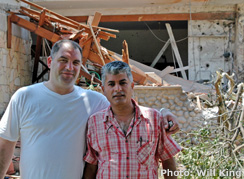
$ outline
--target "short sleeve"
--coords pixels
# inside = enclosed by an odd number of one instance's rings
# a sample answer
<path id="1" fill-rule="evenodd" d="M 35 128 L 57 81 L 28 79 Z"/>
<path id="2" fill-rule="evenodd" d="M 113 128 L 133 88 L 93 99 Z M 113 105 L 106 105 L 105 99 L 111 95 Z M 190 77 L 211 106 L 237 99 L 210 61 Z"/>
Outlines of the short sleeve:
<path id="1" fill-rule="evenodd" d="M 160 123 L 160 133 L 158 145 L 157 150 L 157 154 L 158 158 L 162 160 L 163 161 L 167 160 L 171 158 L 179 152 L 181 151 L 181 148 L 177 142 L 169 135 L 167 135 L 163 124 L 163 119 L 161 116 Z"/>
<path id="2" fill-rule="evenodd" d="M 0 122 L 0 137 L 10 141 L 16 141 L 18 140 L 20 135 L 19 124 L 19 120 L 20 120 L 18 103 L 17 104 L 18 99 L 18 95 L 15 93 L 12 97 L 2 118 Z"/>

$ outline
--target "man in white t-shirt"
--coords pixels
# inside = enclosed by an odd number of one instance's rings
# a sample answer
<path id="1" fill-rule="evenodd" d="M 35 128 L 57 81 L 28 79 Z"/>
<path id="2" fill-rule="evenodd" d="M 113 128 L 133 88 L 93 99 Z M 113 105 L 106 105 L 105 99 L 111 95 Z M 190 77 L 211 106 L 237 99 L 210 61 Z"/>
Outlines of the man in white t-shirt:
<path id="1" fill-rule="evenodd" d="M 80 179 L 83 174 L 84 163 L 83 158 L 86 149 L 85 138 L 86 125 L 88 117 L 94 113 L 109 106 L 109 103 L 105 96 L 97 92 L 86 90 L 74 85 L 79 73 L 81 65 L 82 53 L 80 46 L 76 42 L 68 40 L 61 40 L 54 44 L 51 55 L 48 59 L 48 65 L 50 69 L 50 78 L 48 81 L 21 88 L 13 95 L 5 112 L 0 122 L 0 179 L 4 177 L 12 157 L 16 141 L 20 138 L 21 141 L 20 172 L 22 179 L 65 179 L 69 178 L 74 179 Z M 172 127 L 171 132 L 178 131 L 178 126 L 173 115 L 169 113 L 168 118 L 177 124 Z"/>

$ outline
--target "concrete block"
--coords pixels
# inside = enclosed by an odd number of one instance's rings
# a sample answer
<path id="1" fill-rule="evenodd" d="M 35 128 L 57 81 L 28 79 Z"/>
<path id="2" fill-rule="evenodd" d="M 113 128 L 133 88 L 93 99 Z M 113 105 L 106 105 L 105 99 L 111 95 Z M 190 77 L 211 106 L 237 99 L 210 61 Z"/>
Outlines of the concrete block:
<path id="1" fill-rule="evenodd" d="M 6 39 L 5 41 L 6 37 L 6 33 L 4 33 L 4 32 L 0 30 L 0 40 L 1 38 L 0 43 L 0 48 L 6 48 L 7 44 L 6 46 Z M 1 23 L 1 19 L 0 21 Z"/>
<path id="2" fill-rule="evenodd" d="M 10 73 L 10 79 L 9 80 L 10 82 L 14 80 L 14 69 L 12 69 Z"/>
<path id="3" fill-rule="evenodd" d="M 2 14 L 4 13 L 0 13 L 0 30 L 6 32 L 7 30 L 7 14 L 6 13 Z"/>
<path id="4" fill-rule="evenodd" d="M 7 83 L 6 76 L 4 74 L 0 74 L 0 85 L 7 85 Z"/>
<path id="5" fill-rule="evenodd" d="M 3 92 L 3 91 L 0 87 L 0 106 L 3 105 L 4 99 L 3 95 L 4 97 Z"/>
<path id="6" fill-rule="evenodd" d="M 16 86 L 20 86 L 21 82 L 20 83 L 20 78 L 18 77 L 16 78 L 15 79 L 14 83 Z"/>
<path id="7" fill-rule="evenodd" d="M 2 55 L 2 66 L 7 67 L 7 62 L 8 58 L 7 60 L 7 55 Z"/>
<path id="8" fill-rule="evenodd" d="M 3 95 L 3 102 L 9 102 L 10 98 L 10 94 L 5 92 Z"/>

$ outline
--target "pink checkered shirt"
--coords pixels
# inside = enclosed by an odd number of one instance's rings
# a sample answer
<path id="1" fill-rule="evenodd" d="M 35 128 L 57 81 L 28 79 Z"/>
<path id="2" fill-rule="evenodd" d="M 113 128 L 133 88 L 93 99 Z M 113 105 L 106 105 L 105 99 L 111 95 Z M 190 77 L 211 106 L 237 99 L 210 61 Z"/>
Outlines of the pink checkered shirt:
<path id="1" fill-rule="evenodd" d="M 158 171 L 158 163 L 159 159 L 166 160 L 172 157 L 182 149 L 180 147 L 170 136 L 166 135 L 163 123 L 163 119 L 160 112 L 150 108 L 138 106 L 134 100 L 132 100 L 135 105 L 135 119 L 131 121 L 131 123 L 126 135 L 122 131 L 114 117 L 110 107 L 106 109 L 96 113 L 90 117 L 88 121 L 87 144 L 88 149 L 84 159 L 88 163 L 98 165 L 98 169 L 96 178 L 100 179 L 124 179 L 128 178 L 135 179 L 158 179 L 157 169 Z"/>

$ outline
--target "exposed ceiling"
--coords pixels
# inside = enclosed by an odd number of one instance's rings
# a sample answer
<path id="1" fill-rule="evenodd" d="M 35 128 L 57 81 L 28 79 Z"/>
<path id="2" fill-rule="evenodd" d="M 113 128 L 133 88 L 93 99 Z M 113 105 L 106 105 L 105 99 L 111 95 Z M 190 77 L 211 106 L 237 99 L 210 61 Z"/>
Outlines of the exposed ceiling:
<path id="1" fill-rule="evenodd" d="M 95 10 L 101 12 L 105 15 L 128 14 L 139 14 L 143 12 L 146 14 L 152 13 L 158 13 L 163 8 L 177 7 L 179 8 L 193 6 L 191 7 L 198 6 L 224 6 L 229 5 L 233 6 L 236 4 L 244 3 L 243 0 L 32 0 L 32 2 L 51 10 L 59 13 L 66 16 L 89 15 L 93 15 Z"/>
<path id="2" fill-rule="evenodd" d="M 231 4 L 230 5 L 241 3 L 243 3 L 243 0 L 88 0 L 68 0 L 70 1 L 64 0 L 33 0 L 33 2 L 45 7 L 49 9 L 76 9 L 97 8 L 126 8 L 131 7 L 129 8 L 138 7 L 147 7 L 168 6 L 172 6 L 172 5 L 176 6 L 189 5 L 189 3 L 194 6 L 210 5 L 211 6 L 213 5 L 218 6 Z"/>

